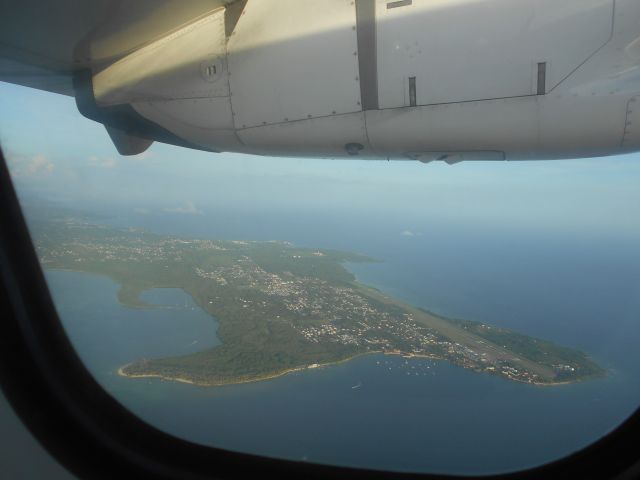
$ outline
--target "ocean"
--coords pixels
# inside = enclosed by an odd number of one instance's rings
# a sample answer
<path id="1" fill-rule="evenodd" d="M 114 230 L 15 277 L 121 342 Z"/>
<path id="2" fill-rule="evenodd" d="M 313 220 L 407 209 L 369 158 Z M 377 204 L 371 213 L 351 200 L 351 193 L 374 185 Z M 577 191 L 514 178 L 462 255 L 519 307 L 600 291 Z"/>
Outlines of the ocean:
<path id="1" fill-rule="evenodd" d="M 617 426 L 639 406 L 640 388 L 640 255 L 633 239 L 609 234 L 499 229 L 414 218 L 383 218 L 374 212 L 362 214 L 214 212 L 201 215 L 137 214 L 123 212 L 110 212 L 102 221 L 121 227 L 137 226 L 159 233 L 220 239 L 287 240 L 303 246 L 348 250 L 373 257 L 377 262 L 345 265 L 359 280 L 415 305 L 449 316 L 487 322 L 584 350 L 609 372 L 606 378 L 553 387 L 532 386 L 462 369 L 444 362 L 379 355 L 361 357 L 340 365 L 289 374 L 280 378 L 248 384 L 206 388 L 155 379 L 131 379 L 117 376 L 117 368 L 138 358 L 182 354 L 216 345 L 216 322 L 179 289 L 156 289 L 144 293 L 143 299 L 159 307 L 152 309 L 128 309 L 117 302 L 117 285 L 108 278 L 77 272 L 47 271 L 47 278 L 62 320 L 80 356 L 98 380 L 115 397 L 144 420 L 176 436 L 220 448 L 298 460 L 368 468 L 439 473 L 476 474 L 512 471 L 557 459 L 591 443 Z"/>

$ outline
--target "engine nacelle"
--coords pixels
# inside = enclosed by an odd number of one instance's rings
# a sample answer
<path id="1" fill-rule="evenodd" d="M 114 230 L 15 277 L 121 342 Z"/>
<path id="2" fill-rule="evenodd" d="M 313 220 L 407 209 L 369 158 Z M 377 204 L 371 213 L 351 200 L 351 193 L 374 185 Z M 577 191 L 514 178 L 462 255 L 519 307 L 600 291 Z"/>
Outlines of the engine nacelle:
<path id="1" fill-rule="evenodd" d="M 632 128 L 635 99 L 640 93 L 638 32 L 634 28 L 640 18 L 640 6 L 632 0 L 610 0 L 322 0 L 248 0 L 242 9 L 218 9 L 120 59 L 93 76 L 93 92 L 97 106 L 105 108 L 128 104 L 142 117 L 199 149 L 285 156 L 348 157 L 458 161 L 572 157 L 605 155 L 640 149 L 640 136 Z"/>

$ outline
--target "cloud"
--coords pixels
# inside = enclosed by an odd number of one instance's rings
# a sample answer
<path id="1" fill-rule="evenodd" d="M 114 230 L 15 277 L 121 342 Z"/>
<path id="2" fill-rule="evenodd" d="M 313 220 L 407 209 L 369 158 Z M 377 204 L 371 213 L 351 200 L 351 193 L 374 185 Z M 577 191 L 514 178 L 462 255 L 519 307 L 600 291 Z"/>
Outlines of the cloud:
<path id="1" fill-rule="evenodd" d="M 51 173 L 54 168 L 54 164 L 48 160 L 45 155 L 40 154 L 33 157 L 30 162 L 27 166 L 27 170 L 29 174 L 34 174 L 42 172 L 45 173 Z"/>
<path id="2" fill-rule="evenodd" d="M 38 154 L 32 157 L 16 154 L 7 156 L 10 172 L 12 176 L 43 175 L 48 175 L 52 173 L 55 167 L 54 163 L 49 160 L 44 154 Z"/>
<path id="3" fill-rule="evenodd" d="M 101 158 L 97 156 L 93 155 L 88 158 L 88 164 L 91 166 L 105 168 L 110 168 L 108 169 L 114 168 L 119 164 L 115 159 L 110 157 L 106 158 Z"/>
<path id="4" fill-rule="evenodd" d="M 146 215 L 150 213 L 150 212 L 148 209 L 139 207 L 137 207 L 133 209 L 134 214 L 135 213 L 142 214 Z"/>
<path id="5" fill-rule="evenodd" d="M 164 211 L 168 213 L 190 214 L 192 215 L 196 214 L 200 215 L 203 213 L 201 210 L 197 209 L 193 202 L 189 201 L 183 206 L 181 206 L 170 208 L 165 208 Z"/>
<path id="6" fill-rule="evenodd" d="M 422 236 L 422 233 L 420 232 L 414 232 L 410 230 L 403 230 L 401 233 L 402 236 L 411 237 L 418 236 Z"/>

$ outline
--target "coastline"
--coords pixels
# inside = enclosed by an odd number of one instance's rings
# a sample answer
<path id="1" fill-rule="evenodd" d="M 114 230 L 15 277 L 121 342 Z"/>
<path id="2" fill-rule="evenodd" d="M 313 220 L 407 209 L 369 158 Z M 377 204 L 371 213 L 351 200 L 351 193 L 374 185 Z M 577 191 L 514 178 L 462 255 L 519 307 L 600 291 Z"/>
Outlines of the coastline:
<path id="1" fill-rule="evenodd" d="M 166 381 L 173 381 L 192 385 L 200 387 L 219 387 L 223 386 L 244 384 L 269 380 L 281 377 L 294 372 L 309 370 L 328 367 L 348 362 L 358 357 L 375 354 L 391 355 L 400 356 L 404 358 L 421 358 L 446 362 L 459 368 L 467 369 L 469 368 L 454 364 L 443 358 L 427 355 L 412 354 L 408 355 L 404 352 L 374 351 L 359 353 L 350 357 L 336 361 L 319 364 L 315 363 L 309 365 L 292 368 L 262 376 L 248 379 L 241 379 L 219 382 L 200 382 L 179 376 L 173 377 L 154 373 L 142 374 L 129 374 L 124 370 L 135 362 L 128 363 L 118 368 L 117 375 L 128 378 L 157 378 Z M 580 383 L 595 378 L 602 378 L 599 376 L 582 378 L 575 380 L 552 382 L 529 382 L 488 371 L 474 371 L 474 373 L 487 374 L 500 377 L 506 380 L 538 387 L 550 387 Z"/>
<path id="2" fill-rule="evenodd" d="M 128 366 L 132 364 L 130 363 L 127 364 L 117 369 L 117 374 L 120 376 L 130 378 L 159 378 L 165 380 L 167 380 L 194 385 L 198 385 L 197 383 L 185 378 L 179 377 L 173 377 L 171 378 L 153 374 L 128 374 L 123 371 Z"/>
<path id="3" fill-rule="evenodd" d="M 190 384 L 195 386 L 204 387 L 212 387 L 250 383 L 264 381 L 284 376 L 291 373 L 301 371 L 318 369 L 340 364 L 345 363 L 357 357 L 378 353 L 385 353 L 380 351 L 370 352 L 359 353 L 350 357 L 332 362 L 319 364 L 315 363 L 309 365 L 292 368 L 262 376 L 248 379 L 239 379 L 234 381 L 214 382 L 200 382 L 181 377 L 172 377 L 154 373 L 144 374 L 130 374 L 124 371 L 129 366 L 136 362 L 128 363 L 118 368 L 116 373 L 120 376 L 128 378 L 158 378 L 167 381 L 173 381 Z"/>

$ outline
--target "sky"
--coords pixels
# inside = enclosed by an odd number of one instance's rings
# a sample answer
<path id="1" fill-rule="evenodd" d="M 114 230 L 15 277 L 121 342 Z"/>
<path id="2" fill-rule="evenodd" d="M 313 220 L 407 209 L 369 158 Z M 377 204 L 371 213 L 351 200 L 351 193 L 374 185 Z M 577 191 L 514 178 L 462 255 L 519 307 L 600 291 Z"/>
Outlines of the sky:
<path id="1" fill-rule="evenodd" d="M 350 213 L 356 215 L 403 216 L 491 227 L 511 227 L 579 232 L 611 232 L 640 237 L 640 154 L 590 159 L 514 162 L 464 162 L 453 165 L 435 162 L 427 165 L 411 161 L 330 160 L 260 157 L 240 154 L 203 152 L 154 143 L 146 153 L 132 157 L 119 156 L 103 126 L 81 116 L 72 98 L 0 82 L 0 141 L 18 191 L 38 194 L 43 200 L 74 206 L 93 204 L 113 205 L 140 213 L 165 213 L 169 215 L 197 215 L 220 209 L 237 211 Z"/>

